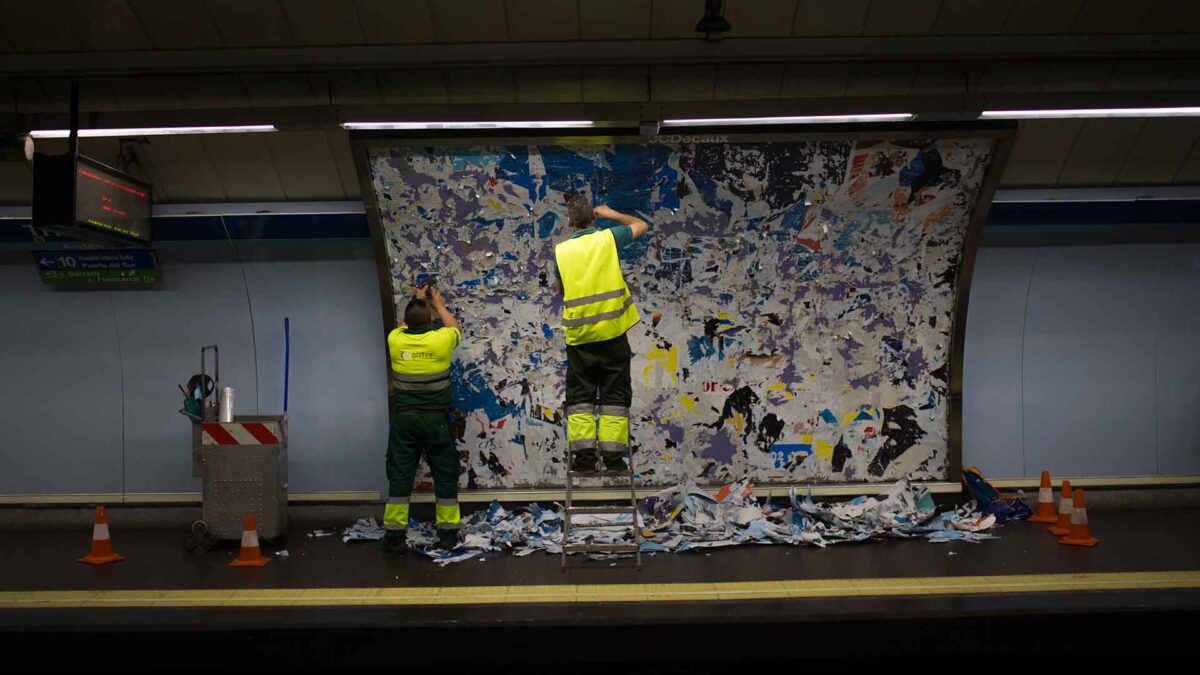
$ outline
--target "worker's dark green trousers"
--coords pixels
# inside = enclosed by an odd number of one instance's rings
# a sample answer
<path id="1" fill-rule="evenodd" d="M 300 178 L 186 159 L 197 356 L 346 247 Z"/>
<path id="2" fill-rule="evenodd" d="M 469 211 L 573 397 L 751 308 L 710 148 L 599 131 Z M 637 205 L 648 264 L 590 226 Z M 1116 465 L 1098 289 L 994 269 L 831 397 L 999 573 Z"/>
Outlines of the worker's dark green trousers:
<path id="1" fill-rule="evenodd" d="M 567 364 L 565 398 L 568 444 L 571 468 L 576 471 L 594 471 L 598 450 L 608 471 L 626 468 L 624 457 L 629 450 L 629 412 L 632 401 L 632 388 L 630 370 L 631 349 L 626 333 L 612 339 L 578 345 L 566 345 Z"/>
<path id="2" fill-rule="evenodd" d="M 438 529 L 458 530 L 460 521 L 460 511 L 457 498 L 459 471 L 458 456 L 445 413 L 394 411 L 389 437 L 386 468 L 389 485 L 389 491 L 384 517 L 384 528 L 390 531 L 406 530 L 409 520 L 409 501 L 414 485 L 416 470 L 423 451 L 428 451 L 428 460 L 433 478 L 436 498 L 436 521 Z"/>

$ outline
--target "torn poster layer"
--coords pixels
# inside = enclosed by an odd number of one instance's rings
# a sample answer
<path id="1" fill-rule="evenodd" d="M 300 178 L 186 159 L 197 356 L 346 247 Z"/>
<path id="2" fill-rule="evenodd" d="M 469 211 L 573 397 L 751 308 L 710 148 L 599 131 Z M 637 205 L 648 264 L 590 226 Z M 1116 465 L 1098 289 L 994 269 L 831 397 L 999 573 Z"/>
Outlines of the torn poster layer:
<path id="1" fill-rule="evenodd" d="M 991 139 L 945 139 L 933 141 L 822 141 L 754 143 L 496 146 L 492 147 L 373 148 L 368 160 L 400 311 L 418 277 L 434 274 L 466 332 L 453 373 L 456 412 L 453 425 L 463 461 L 463 487 L 492 488 L 562 486 L 564 345 L 552 264 L 554 244 L 569 235 L 565 212 L 566 195 L 578 191 L 651 223 L 651 235 L 635 243 L 621 262 L 643 318 L 629 333 L 635 354 L 632 439 L 643 484 L 724 483 L 745 475 L 756 482 L 933 480 L 948 478 L 947 388 L 956 283 L 963 240 L 994 145 Z"/>

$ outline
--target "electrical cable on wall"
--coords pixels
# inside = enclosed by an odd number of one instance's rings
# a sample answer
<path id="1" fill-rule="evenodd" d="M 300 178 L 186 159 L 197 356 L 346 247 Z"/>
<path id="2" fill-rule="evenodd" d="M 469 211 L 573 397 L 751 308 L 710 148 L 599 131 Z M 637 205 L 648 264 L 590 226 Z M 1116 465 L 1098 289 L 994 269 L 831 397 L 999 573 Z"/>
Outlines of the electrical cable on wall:
<path id="1" fill-rule="evenodd" d="M 219 219 L 229 244 L 232 248 L 242 276 L 250 319 L 253 358 L 255 377 L 256 404 L 255 409 L 256 414 L 260 413 L 259 390 L 259 381 L 257 347 L 257 337 L 254 320 L 254 313 L 245 268 L 238 249 L 232 238 L 225 221 L 224 216 L 218 215 Z"/>

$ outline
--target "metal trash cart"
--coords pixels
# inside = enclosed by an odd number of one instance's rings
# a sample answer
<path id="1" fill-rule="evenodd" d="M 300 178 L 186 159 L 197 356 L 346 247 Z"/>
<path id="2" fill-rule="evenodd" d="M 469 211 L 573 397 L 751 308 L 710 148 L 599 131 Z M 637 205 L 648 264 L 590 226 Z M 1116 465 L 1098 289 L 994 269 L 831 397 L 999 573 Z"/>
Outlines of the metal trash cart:
<path id="1" fill-rule="evenodd" d="M 204 422 L 193 425 L 193 475 L 202 478 L 202 519 L 193 523 L 192 534 L 184 541 L 185 548 L 193 549 L 208 542 L 205 536 L 223 540 L 241 539 L 244 518 L 248 513 L 256 516 L 259 537 L 264 540 L 273 540 L 286 533 L 288 520 L 287 415 L 258 415 L 254 416 L 235 416 L 232 423 Z"/>
<path id="2" fill-rule="evenodd" d="M 251 514 L 256 517 L 259 536 L 262 540 L 274 540 L 286 533 L 288 520 L 287 414 L 271 415 L 235 415 L 230 423 L 217 420 L 217 398 L 215 394 L 219 389 L 219 364 L 214 372 L 215 378 L 207 378 L 204 356 L 206 350 L 218 351 L 215 345 L 201 350 L 201 374 L 193 377 L 186 393 L 197 392 L 199 396 L 190 407 L 201 414 L 188 414 L 186 402 L 182 412 L 192 420 L 192 475 L 202 479 L 202 498 L 201 519 L 194 522 L 182 545 L 189 551 L 205 551 L 216 546 L 219 540 L 237 540 L 241 538 L 245 515 Z"/>

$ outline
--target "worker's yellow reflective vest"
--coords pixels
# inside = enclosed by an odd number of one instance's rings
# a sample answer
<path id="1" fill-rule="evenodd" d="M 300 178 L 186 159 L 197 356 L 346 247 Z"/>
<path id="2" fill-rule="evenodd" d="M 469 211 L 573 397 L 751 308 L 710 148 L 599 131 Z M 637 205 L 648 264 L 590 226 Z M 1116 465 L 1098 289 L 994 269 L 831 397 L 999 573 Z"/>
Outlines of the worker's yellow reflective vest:
<path id="1" fill-rule="evenodd" d="M 639 321 L 639 316 L 621 271 L 615 238 L 611 230 L 606 229 L 570 239 L 557 245 L 555 249 L 556 260 L 564 291 L 563 322 L 567 344 L 574 345 L 596 342 L 619 337 Z"/>
<path id="2" fill-rule="evenodd" d="M 418 407 L 431 405 L 444 408 L 450 406 L 451 364 L 454 350 L 460 339 L 459 330 L 452 328 L 433 329 L 415 333 L 408 333 L 403 326 L 389 333 L 388 340 L 394 392 L 399 398 L 400 403 Z"/>

